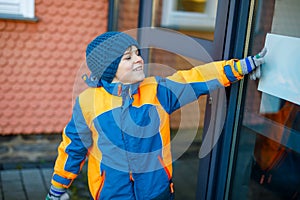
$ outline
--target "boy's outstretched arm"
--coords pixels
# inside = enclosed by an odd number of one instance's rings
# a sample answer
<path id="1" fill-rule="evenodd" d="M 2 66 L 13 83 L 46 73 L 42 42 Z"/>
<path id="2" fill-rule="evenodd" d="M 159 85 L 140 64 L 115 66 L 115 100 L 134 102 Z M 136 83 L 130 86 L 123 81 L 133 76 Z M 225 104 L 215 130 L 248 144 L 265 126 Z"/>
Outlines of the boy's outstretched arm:
<path id="1" fill-rule="evenodd" d="M 232 83 L 243 78 L 244 75 L 250 74 L 250 78 L 253 80 L 260 77 L 260 67 L 264 62 L 264 55 L 265 57 L 267 51 L 265 47 L 261 52 L 254 56 L 249 56 L 245 58 L 241 59 L 234 59 L 215 62 L 209 63 L 207 65 L 196 67 L 203 75 L 204 79 L 209 80 L 211 80 L 215 78 L 218 79 L 223 86 L 228 86 Z"/>
<path id="2" fill-rule="evenodd" d="M 258 74 L 256 70 L 264 63 L 264 57 L 266 53 L 266 49 L 254 56 L 249 56 L 243 59 L 235 59 L 219 61 L 213 62 L 198 66 L 194 67 L 189 70 L 181 70 L 166 78 L 157 77 L 158 86 L 157 91 L 157 96 L 159 100 L 167 112 L 171 113 L 181 107 L 191 102 L 196 100 L 199 96 L 203 95 L 208 94 L 215 89 L 228 86 L 244 77 L 244 75 L 251 74 L 252 77 L 258 78 Z"/>

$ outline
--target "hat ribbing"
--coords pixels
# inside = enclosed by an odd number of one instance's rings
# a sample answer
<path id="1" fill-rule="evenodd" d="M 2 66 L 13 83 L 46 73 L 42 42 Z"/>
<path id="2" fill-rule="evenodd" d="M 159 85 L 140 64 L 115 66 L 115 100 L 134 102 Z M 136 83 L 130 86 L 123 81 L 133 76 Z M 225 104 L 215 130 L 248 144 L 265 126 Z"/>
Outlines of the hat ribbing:
<path id="1" fill-rule="evenodd" d="M 92 76 L 100 80 L 101 79 L 111 82 L 115 76 L 116 72 L 117 72 L 118 66 L 123 55 L 127 48 L 133 45 L 139 48 L 137 41 L 130 36 L 124 33 L 120 32 L 107 32 L 99 36 L 98 36 L 88 44 L 86 51 L 86 59 L 87 65 L 91 72 Z"/>

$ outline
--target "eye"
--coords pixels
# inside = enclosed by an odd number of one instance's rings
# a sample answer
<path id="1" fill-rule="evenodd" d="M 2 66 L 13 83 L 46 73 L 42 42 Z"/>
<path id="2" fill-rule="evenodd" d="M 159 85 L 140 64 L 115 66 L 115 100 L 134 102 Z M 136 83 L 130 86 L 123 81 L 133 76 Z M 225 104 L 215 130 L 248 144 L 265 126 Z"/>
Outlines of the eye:
<path id="1" fill-rule="evenodd" d="M 131 58 L 131 56 L 127 56 L 126 55 L 125 60 L 130 60 Z"/>
<path id="2" fill-rule="evenodd" d="M 131 58 L 131 54 L 129 53 L 125 53 L 122 58 L 122 60 L 130 60 Z"/>

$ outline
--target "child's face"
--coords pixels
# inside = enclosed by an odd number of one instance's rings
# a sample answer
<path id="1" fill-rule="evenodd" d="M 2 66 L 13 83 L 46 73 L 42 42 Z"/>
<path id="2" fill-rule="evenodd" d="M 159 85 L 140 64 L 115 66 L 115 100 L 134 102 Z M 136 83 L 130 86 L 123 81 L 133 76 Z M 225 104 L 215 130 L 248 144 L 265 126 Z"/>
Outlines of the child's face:
<path id="1" fill-rule="evenodd" d="M 130 46 L 125 52 L 122 57 L 117 70 L 116 75 L 113 81 L 114 82 L 120 82 L 125 84 L 129 84 L 138 82 L 143 80 L 145 77 L 144 70 L 143 72 L 144 66 L 144 62 L 142 58 L 139 54 L 139 51 L 136 46 Z"/>

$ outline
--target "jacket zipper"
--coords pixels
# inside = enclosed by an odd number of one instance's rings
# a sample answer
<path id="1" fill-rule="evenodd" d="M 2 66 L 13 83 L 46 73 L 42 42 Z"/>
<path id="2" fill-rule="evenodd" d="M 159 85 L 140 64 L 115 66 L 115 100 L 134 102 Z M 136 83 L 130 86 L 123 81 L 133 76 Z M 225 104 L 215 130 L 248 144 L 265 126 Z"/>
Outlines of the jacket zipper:
<path id="1" fill-rule="evenodd" d="M 119 84 L 118 87 L 118 95 L 121 96 L 122 100 L 121 113 L 121 118 L 120 116 L 121 122 L 120 121 L 121 128 L 120 126 L 121 130 L 122 138 L 125 150 L 126 157 L 128 166 L 129 176 L 130 180 L 134 180 L 132 176 L 132 170 L 130 166 L 130 160 L 127 151 L 128 150 L 125 139 L 125 135 L 123 131 L 123 118 L 124 106 L 127 97 L 131 98 L 131 94 L 130 93 L 131 91 L 129 86 L 128 91 L 129 92 L 125 91 L 126 94 L 124 95 L 122 95 L 122 84 Z M 128 109 L 128 106 L 127 108 L 124 109 Z M 130 100 L 129 98 L 128 102 Z"/>

